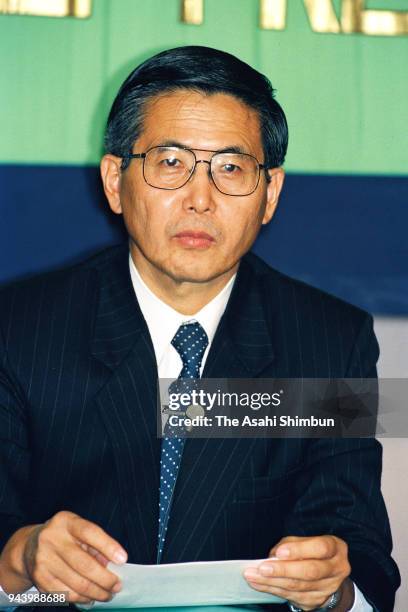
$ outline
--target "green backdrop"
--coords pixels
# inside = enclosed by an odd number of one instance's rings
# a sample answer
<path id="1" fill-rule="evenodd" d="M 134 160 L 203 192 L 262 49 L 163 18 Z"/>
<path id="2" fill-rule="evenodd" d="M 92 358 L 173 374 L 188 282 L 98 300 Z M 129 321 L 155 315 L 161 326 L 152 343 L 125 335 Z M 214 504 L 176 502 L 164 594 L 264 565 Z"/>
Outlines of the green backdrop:
<path id="1" fill-rule="evenodd" d="M 146 57 L 162 49 L 183 44 L 202 44 L 221 48 L 236 54 L 269 76 L 287 113 L 290 129 L 290 144 L 286 167 L 291 172 L 400 175 L 408 174 L 407 134 L 408 116 L 408 36 L 388 37 L 336 34 L 320 34 L 312 32 L 302 0 L 288 0 L 287 28 L 282 32 L 262 30 L 258 27 L 258 0 L 205 0 L 205 23 L 201 26 L 184 25 L 179 20 L 180 0 L 94 0 L 92 17 L 86 20 L 0 15 L 0 163 L 95 164 L 99 158 L 103 125 L 115 91 L 130 69 Z M 408 8 L 405 0 L 387 6 L 371 3 L 370 8 Z"/>

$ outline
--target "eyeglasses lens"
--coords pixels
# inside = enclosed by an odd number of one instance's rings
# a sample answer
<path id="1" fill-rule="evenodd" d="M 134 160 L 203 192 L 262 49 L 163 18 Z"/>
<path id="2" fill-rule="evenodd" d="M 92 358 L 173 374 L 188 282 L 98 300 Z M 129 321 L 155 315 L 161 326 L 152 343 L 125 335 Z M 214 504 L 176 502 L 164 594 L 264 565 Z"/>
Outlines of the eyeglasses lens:
<path id="1" fill-rule="evenodd" d="M 195 163 L 194 155 L 191 151 L 174 147 L 155 147 L 146 154 L 144 168 L 146 181 L 152 186 L 167 189 L 177 189 L 187 182 Z"/>
<path id="2" fill-rule="evenodd" d="M 220 153 L 213 156 L 212 161 L 212 168 L 211 168 L 213 179 L 218 189 L 225 194 L 234 195 L 246 195 L 253 192 L 257 185 L 259 174 L 258 164 L 254 158 L 249 155 L 233 153 Z"/>

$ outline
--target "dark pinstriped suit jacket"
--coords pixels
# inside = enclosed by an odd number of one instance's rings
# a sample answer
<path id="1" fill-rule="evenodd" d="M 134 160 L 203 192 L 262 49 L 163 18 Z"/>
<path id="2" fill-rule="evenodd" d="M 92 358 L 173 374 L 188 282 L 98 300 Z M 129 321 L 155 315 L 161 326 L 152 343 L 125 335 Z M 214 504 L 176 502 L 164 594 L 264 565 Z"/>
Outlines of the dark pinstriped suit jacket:
<path id="1" fill-rule="evenodd" d="M 156 436 L 156 393 L 157 367 L 148 330 L 137 303 L 129 275 L 127 245 L 107 250 L 80 265 L 5 288 L 0 295 L 1 346 L 0 351 L 0 549 L 14 531 L 23 525 L 43 522 L 59 510 L 70 510 L 100 525 L 128 549 L 130 563 L 156 563 L 160 444 Z M 270 548 L 283 536 L 334 533 L 348 542 L 353 578 L 368 600 L 381 612 L 391 611 L 399 579 L 397 567 L 390 556 L 391 538 L 386 512 L 380 491 L 381 447 L 375 440 L 227 439 L 187 440 L 175 493 L 162 562 L 266 557 Z M 372 319 L 366 313 L 273 270 L 252 254 L 243 258 L 234 289 L 212 345 L 204 370 L 205 377 L 354 377 L 375 375 L 378 348 L 372 329 Z M 286 607 L 272 606 L 275 612 Z"/>

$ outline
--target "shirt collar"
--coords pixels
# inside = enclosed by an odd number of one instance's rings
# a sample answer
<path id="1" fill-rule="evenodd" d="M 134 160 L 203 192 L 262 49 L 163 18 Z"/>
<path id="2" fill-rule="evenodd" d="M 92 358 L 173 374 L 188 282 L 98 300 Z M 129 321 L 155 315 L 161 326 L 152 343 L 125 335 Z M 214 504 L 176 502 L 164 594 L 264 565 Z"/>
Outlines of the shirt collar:
<path id="1" fill-rule="evenodd" d="M 236 273 L 215 297 L 199 311 L 193 315 L 184 315 L 175 310 L 160 299 L 149 289 L 141 277 L 130 254 L 129 261 L 131 279 L 140 308 L 148 326 L 158 364 L 165 351 L 181 324 L 188 322 L 197 321 L 206 331 L 210 345 L 213 339 L 220 320 L 228 302 L 236 276 Z"/>

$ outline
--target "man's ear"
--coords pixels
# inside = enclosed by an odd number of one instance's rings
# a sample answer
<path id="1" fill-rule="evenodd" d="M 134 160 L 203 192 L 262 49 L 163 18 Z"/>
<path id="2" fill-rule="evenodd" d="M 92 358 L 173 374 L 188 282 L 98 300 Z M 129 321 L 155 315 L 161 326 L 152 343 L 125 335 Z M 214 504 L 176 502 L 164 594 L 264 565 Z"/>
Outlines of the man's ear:
<path id="1" fill-rule="evenodd" d="M 105 194 L 108 200 L 111 210 L 116 214 L 121 214 L 122 212 L 120 197 L 121 175 L 122 175 L 121 166 L 122 158 L 109 154 L 103 156 L 100 165 L 100 170 Z"/>
<path id="2" fill-rule="evenodd" d="M 264 216 L 262 222 L 263 225 L 269 223 L 273 216 L 276 209 L 283 184 L 285 175 L 284 171 L 282 167 L 270 169 L 267 170 L 270 180 L 267 186 L 267 198 Z"/>

